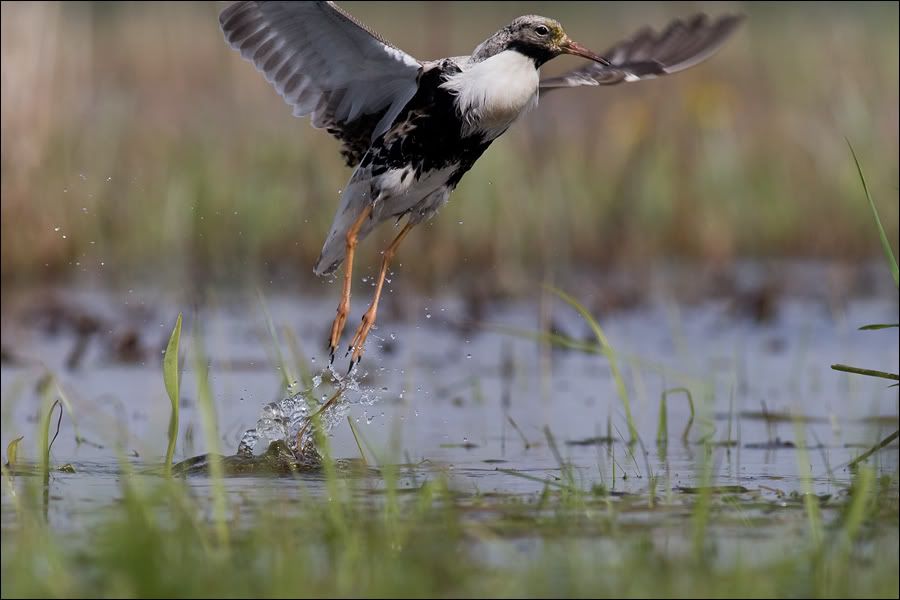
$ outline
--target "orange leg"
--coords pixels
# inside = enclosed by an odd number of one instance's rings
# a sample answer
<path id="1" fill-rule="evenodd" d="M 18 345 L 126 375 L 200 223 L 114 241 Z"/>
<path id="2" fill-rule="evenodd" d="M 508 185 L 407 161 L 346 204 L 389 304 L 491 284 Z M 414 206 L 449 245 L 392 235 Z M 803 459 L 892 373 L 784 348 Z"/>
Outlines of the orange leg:
<path id="1" fill-rule="evenodd" d="M 358 241 L 358 234 L 361 227 L 372 211 L 372 205 L 368 204 L 364 210 L 354 222 L 346 234 L 346 258 L 344 284 L 340 303 L 337 309 L 337 314 L 334 320 L 329 341 L 330 358 L 333 363 L 335 352 L 345 325 L 350 306 L 350 297 L 354 254 Z"/>
<path id="2" fill-rule="evenodd" d="M 352 350 L 350 369 L 361 360 L 366 339 L 376 319 L 377 309 L 387 272 L 391 261 L 396 253 L 398 246 L 414 225 L 408 222 L 383 253 L 383 258 L 374 296 L 371 305 L 363 316 L 362 321 L 351 343 L 348 353 Z"/>

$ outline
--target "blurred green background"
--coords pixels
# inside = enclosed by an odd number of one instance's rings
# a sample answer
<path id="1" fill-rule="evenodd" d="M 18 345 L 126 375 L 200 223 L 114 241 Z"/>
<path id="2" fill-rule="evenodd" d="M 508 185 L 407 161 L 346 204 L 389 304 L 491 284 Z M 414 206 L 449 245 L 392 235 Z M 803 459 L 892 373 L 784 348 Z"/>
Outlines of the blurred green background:
<path id="1" fill-rule="evenodd" d="M 432 286 L 469 273 L 490 273 L 493 278 L 574 268 L 635 267 L 675 258 L 719 265 L 744 257 L 794 257 L 854 260 L 880 256 L 880 247 L 846 141 L 854 143 L 895 248 L 898 229 L 898 3 L 644 3 L 482 2 L 376 3 L 340 3 L 388 39 L 420 59 L 463 54 L 519 14 L 536 13 L 559 18 L 573 39 L 600 51 L 646 24 L 663 28 L 669 18 L 697 12 L 745 12 L 750 18 L 719 55 L 701 66 L 669 78 L 606 88 L 555 91 L 492 147 L 464 180 L 437 218 L 413 233 L 401 249 L 402 277 L 411 284 Z M 308 279 L 350 170 L 342 165 L 336 140 L 295 117 L 257 71 L 224 43 L 216 17 L 226 3 L 2 3 L 2 276 L 4 285 L 80 277 L 113 282 L 122 278 L 220 280 L 275 278 L 294 283 Z M 393 235 L 387 225 L 363 244 L 363 265 L 375 264 L 382 241 Z M 545 67 L 544 74 L 573 68 L 579 61 L 568 56 Z"/>

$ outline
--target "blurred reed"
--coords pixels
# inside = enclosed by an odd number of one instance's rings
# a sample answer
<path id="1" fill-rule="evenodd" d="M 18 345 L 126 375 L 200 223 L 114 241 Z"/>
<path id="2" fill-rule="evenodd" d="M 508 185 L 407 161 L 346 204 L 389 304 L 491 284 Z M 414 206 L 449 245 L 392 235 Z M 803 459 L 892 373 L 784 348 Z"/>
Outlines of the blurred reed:
<path id="1" fill-rule="evenodd" d="M 748 13 L 743 30 L 713 61 L 669 79 L 603 89 L 564 90 L 552 94 L 486 153 L 435 220 L 412 234 L 399 258 L 404 280 L 431 286 L 457 276 L 485 277 L 498 284 L 561 269 L 644 263 L 672 256 L 722 265 L 737 257 L 769 256 L 863 258 L 878 254 L 868 214 L 859 210 L 859 183 L 844 138 L 851 139 L 867 169 L 890 240 L 898 239 L 898 182 L 898 4 L 890 3 L 821 6 L 667 3 L 639 5 L 596 3 L 347 3 L 343 5 L 390 40 L 422 59 L 464 53 L 515 15 L 534 12 L 559 18 L 572 38 L 600 50 L 644 25 L 664 26 L 668 18 L 700 11 Z M 342 165 L 335 140 L 296 118 L 256 70 L 225 45 L 216 16 L 225 3 L 47 3 L 2 3 L 2 275 L 4 283 L 70 277 L 161 276 L 205 280 L 248 276 L 300 280 L 309 277 L 350 170 Z M 376 264 L 379 247 L 392 233 L 385 228 L 363 245 L 363 266 Z M 567 58 L 551 63 L 545 70 L 555 73 L 578 63 Z"/>

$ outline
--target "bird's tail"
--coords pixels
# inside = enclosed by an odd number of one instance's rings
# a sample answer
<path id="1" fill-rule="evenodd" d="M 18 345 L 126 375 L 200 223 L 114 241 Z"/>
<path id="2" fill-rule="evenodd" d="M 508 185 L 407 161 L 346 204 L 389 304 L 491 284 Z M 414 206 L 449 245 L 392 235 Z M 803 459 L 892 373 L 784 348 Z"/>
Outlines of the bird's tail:
<path id="1" fill-rule="evenodd" d="M 342 194 L 340 206 L 335 215 L 332 225 L 314 269 L 314 273 L 319 276 L 329 275 L 338 268 L 346 256 L 346 235 L 352 226 L 363 212 L 368 204 L 372 202 L 371 195 L 371 179 L 358 171 L 353 176 Z M 360 241 L 368 235 L 376 224 L 376 219 L 369 217 L 362 225 L 356 238 Z"/>

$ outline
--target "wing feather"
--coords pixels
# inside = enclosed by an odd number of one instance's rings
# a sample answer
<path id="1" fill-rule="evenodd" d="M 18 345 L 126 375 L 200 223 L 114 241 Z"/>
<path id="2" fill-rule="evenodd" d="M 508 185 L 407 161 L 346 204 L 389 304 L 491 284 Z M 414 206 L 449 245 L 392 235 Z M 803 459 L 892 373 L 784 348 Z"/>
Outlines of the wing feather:
<path id="1" fill-rule="evenodd" d="M 222 11 L 219 21 L 227 42 L 260 70 L 268 81 L 293 109 L 294 116 L 309 116 L 313 127 L 323 128 L 343 142 L 342 153 L 351 167 L 357 165 L 373 140 L 384 133 L 415 93 L 421 64 L 410 55 L 391 45 L 331 2 L 239 1 Z"/>
<path id="2" fill-rule="evenodd" d="M 541 90 L 569 87 L 608 85 L 654 78 L 684 70 L 696 65 L 710 57 L 720 49 L 744 19 L 742 15 L 726 15 L 711 22 L 706 15 L 698 14 L 686 20 L 675 20 L 659 33 L 647 27 L 640 30 L 630 38 L 611 47 L 602 55 L 609 61 L 609 65 L 591 62 L 560 76 L 540 81 Z"/>

